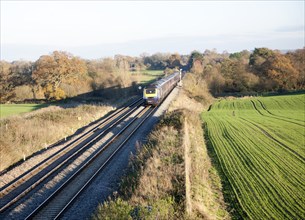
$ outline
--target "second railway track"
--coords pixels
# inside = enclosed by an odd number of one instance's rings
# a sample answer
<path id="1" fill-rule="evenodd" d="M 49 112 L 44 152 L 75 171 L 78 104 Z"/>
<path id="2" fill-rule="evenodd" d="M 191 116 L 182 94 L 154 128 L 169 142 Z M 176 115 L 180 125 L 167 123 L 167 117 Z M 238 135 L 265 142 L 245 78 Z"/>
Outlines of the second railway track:
<path id="1" fill-rule="evenodd" d="M 120 126 L 123 126 L 124 120 L 128 120 L 124 124 L 128 124 L 131 119 L 128 119 L 132 114 L 138 110 L 141 103 L 140 99 L 137 101 L 126 107 L 116 111 L 103 120 L 94 125 L 85 133 L 81 135 L 75 140 L 68 144 L 58 153 L 54 154 L 32 169 L 24 174 L 20 177 L 1 188 L 0 197 L 1 200 L 0 205 L 0 217 L 9 216 L 11 211 L 14 212 L 15 208 L 20 211 L 26 207 L 28 203 L 32 203 L 32 199 L 36 192 L 40 195 L 45 193 L 38 191 L 42 189 L 48 184 L 46 182 L 53 178 L 54 179 L 58 178 L 64 180 L 66 178 L 59 178 L 56 173 L 64 172 L 64 167 L 68 167 L 69 165 L 63 166 L 60 164 L 65 164 L 72 161 L 76 162 L 79 155 L 88 155 L 78 161 L 78 165 L 71 165 L 69 166 L 74 168 L 70 170 L 77 170 L 77 167 L 86 163 L 85 161 L 93 158 L 94 152 L 98 152 L 99 147 L 93 147 L 85 149 L 87 145 L 93 146 L 100 141 L 102 137 L 105 137 L 111 133 L 115 133 L 115 124 L 118 131 Z M 55 189 L 56 187 L 60 182 L 53 184 Z M 117 136 L 110 141 L 112 143 Z M 66 176 L 72 176 L 72 173 Z M 45 191 L 51 191 L 50 189 Z M 41 200 L 35 200 L 36 202 Z M 54 188 L 49 186 L 47 187 Z"/>

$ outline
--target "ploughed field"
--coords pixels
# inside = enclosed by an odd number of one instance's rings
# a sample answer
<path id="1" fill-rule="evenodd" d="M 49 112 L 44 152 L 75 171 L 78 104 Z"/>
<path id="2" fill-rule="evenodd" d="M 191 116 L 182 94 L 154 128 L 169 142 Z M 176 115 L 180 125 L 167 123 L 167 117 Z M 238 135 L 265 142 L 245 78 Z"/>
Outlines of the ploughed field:
<path id="1" fill-rule="evenodd" d="M 212 105 L 209 111 L 203 113 L 202 116 L 206 126 L 206 132 L 209 143 L 217 155 L 220 167 L 227 178 L 232 192 L 235 196 L 242 209 L 250 219 L 305 219 L 305 109 L 305 94 L 299 95 L 290 95 L 280 96 L 247 98 L 228 100 L 222 100 Z"/>

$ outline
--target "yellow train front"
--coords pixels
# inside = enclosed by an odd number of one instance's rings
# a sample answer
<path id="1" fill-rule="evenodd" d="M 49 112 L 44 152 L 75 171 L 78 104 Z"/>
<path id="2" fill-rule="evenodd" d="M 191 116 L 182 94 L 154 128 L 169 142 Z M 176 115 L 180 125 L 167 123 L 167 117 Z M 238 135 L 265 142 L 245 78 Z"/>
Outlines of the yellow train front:
<path id="1" fill-rule="evenodd" d="M 143 98 L 145 102 L 145 104 L 149 105 L 153 105 L 155 106 L 159 104 L 169 93 L 172 89 L 176 86 L 180 79 L 179 72 L 177 72 L 161 79 L 150 85 L 145 88 L 144 89 L 143 94 Z"/>
<path id="2" fill-rule="evenodd" d="M 143 94 L 143 98 L 145 102 L 145 104 L 152 105 L 158 105 L 160 101 L 160 92 L 155 84 L 153 84 L 146 88 L 144 88 Z"/>

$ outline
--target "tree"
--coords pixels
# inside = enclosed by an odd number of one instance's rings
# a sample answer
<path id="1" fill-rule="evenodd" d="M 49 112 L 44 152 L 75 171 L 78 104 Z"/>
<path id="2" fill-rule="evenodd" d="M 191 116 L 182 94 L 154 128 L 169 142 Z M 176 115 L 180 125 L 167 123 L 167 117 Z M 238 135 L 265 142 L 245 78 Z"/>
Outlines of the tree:
<path id="1" fill-rule="evenodd" d="M 217 95 L 221 94 L 223 91 L 225 84 L 225 80 L 223 76 L 217 71 L 214 71 L 214 72 L 210 78 L 208 82 L 209 82 L 209 88 L 212 94 Z"/>
<path id="2" fill-rule="evenodd" d="M 4 101 L 8 100 L 14 97 L 15 95 L 14 89 L 19 86 L 24 85 L 32 85 L 32 79 L 31 75 L 32 71 L 32 64 L 31 62 L 23 61 L 15 61 L 11 63 L 5 62 L 6 61 L 1 61 L 0 66 L 0 84 L 1 100 Z"/>
<path id="3" fill-rule="evenodd" d="M 277 84 L 268 74 L 268 72 L 270 68 L 271 60 L 275 55 L 278 52 L 270 50 L 271 49 L 265 48 L 255 48 L 249 59 L 249 67 L 252 73 L 253 73 L 259 77 L 259 82 L 257 88 L 260 91 L 271 91 L 276 90 L 277 86 Z"/>
<path id="4" fill-rule="evenodd" d="M 11 64 L 8 62 L 4 61 L 0 61 L 0 101 L 2 102 L 7 100 L 12 94 L 11 94 L 13 87 L 13 85 L 9 83 L 10 73 L 10 68 Z"/>
<path id="5" fill-rule="evenodd" d="M 200 52 L 196 51 L 193 51 L 190 56 L 188 64 L 188 67 L 192 73 L 198 74 L 202 74 L 203 72 L 203 56 Z"/>
<path id="6" fill-rule="evenodd" d="M 273 51 L 266 48 L 256 48 L 252 54 L 250 55 L 250 59 L 249 63 L 252 71 L 260 77 L 260 85 L 262 90 L 268 91 L 281 90 L 296 89 L 298 84 L 299 72 L 293 65 L 288 55 L 287 56 L 282 54 L 278 51 Z"/>
<path id="7" fill-rule="evenodd" d="M 35 62 L 33 71 L 32 76 L 36 83 L 44 88 L 48 88 L 46 94 L 48 99 L 58 99 L 63 97 L 60 90 L 61 97 L 55 97 L 51 94 L 58 94 L 56 91 L 64 79 L 72 78 L 77 76 L 77 75 L 86 73 L 87 69 L 84 61 L 66 52 L 60 51 L 55 51 L 50 55 L 43 55 Z"/>
<path id="8" fill-rule="evenodd" d="M 251 55 L 250 56 L 249 61 L 249 65 L 255 69 L 260 70 L 260 68 L 264 62 L 273 56 L 275 52 L 267 48 L 255 48 L 255 49 Z"/>
<path id="9" fill-rule="evenodd" d="M 172 68 L 171 69 L 175 68 L 180 69 L 181 65 L 182 67 L 181 60 L 181 56 L 177 53 L 171 55 L 170 56 L 167 62 L 168 64 L 168 68 Z"/>
<path id="10" fill-rule="evenodd" d="M 297 89 L 305 89 L 305 48 L 301 49 L 299 49 L 293 52 L 289 52 L 287 55 L 287 58 L 289 58 L 293 66 L 299 74 L 297 81 Z"/>
<path id="11" fill-rule="evenodd" d="M 188 69 L 191 70 L 191 72 L 195 71 L 198 72 L 197 67 L 194 67 L 195 66 L 198 66 L 200 62 L 200 66 L 202 64 L 203 56 L 199 51 L 193 51 L 190 56 L 189 59 L 188 65 Z M 195 68 L 192 70 L 193 67 Z"/>
<path id="12" fill-rule="evenodd" d="M 269 78 L 275 81 L 277 84 L 278 89 L 282 90 L 295 89 L 297 88 L 297 81 L 299 74 L 299 72 L 292 66 L 291 62 L 288 58 L 281 54 L 274 54 L 274 56 L 273 57 L 269 59 L 267 63 L 269 67 L 267 73 Z"/>
<path id="13" fill-rule="evenodd" d="M 130 77 L 130 64 L 133 60 L 131 57 L 127 56 L 120 55 L 116 55 L 115 57 L 116 65 L 116 76 L 115 74 L 116 79 L 115 79 L 118 83 L 118 85 L 124 88 L 128 87 L 129 86 L 131 82 Z"/>
<path id="14" fill-rule="evenodd" d="M 164 53 L 157 53 L 150 56 L 148 56 L 144 57 L 144 64 L 149 68 L 147 69 L 156 70 L 165 70 L 168 65 L 168 61 L 170 56 L 170 54 Z"/>

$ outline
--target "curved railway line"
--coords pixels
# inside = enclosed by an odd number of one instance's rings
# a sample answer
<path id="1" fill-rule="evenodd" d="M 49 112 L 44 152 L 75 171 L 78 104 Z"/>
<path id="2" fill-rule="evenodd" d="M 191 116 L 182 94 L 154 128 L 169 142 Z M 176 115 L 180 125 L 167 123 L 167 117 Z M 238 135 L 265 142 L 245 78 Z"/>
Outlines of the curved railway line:
<path id="1" fill-rule="evenodd" d="M 76 139 L 69 142 L 58 151 L 41 162 L 14 180 L 8 183 L 0 189 L 0 219 L 10 218 L 12 213 L 26 213 L 21 218 L 31 219 L 34 218 L 55 219 L 61 216 L 67 208 L 82 191 L 107 164 L 129 139 L 151 114 L 155 111 L 155 107 L 148 106 L 144 107 L 142 99 L 139 99 L 129 105 L 115 111 L 107 117 L 91 125 L 84 133 L 79 135 Z"/>

